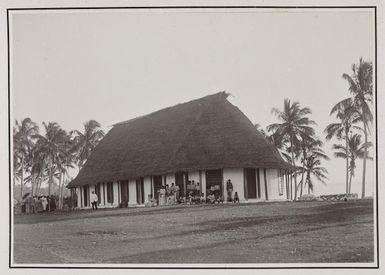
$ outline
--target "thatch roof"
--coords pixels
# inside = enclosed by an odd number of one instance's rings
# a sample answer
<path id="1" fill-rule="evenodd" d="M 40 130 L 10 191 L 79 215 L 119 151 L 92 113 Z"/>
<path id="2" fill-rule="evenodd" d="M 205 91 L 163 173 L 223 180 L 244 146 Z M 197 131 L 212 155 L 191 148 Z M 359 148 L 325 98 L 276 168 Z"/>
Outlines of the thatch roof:
<path id="1" fill-rule="evenodd" d="M 222 92 L 160 110 L 138 118 L 115 124 L 94 150 L 76 178 L 67 186 L 70 187 L 118 180 L 133 179 L 146 176 L 204 169 L 233 168 L 273 168 L 292 169 L 291 165 L 283 160 L 276 149 L 267 142 L 261 133 L 259 133 L 249 119 L 236 107 L 227 100 L 228 93 Z"/>

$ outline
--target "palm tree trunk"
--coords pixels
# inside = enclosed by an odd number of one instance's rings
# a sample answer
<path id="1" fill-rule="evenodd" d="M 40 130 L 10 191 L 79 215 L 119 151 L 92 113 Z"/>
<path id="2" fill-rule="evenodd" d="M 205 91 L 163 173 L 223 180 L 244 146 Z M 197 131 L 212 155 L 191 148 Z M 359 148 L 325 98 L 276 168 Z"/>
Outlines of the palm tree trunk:
<path id="1" fill-rule="evenodd" d="M 24 176 L 24 154 L 22 154 L 21 165 L 21 181 L 20 185 L 21 185 L 20 189 L 21 199 L 22 201 L 23 196 L 23 192 Z"/>
<path id="2" fill-rule="evenodd" d="M 366 170 L 366 166 L 367 150 L 367 146 L 365 146 L 364 156 L 363 161 L 363 166 L 362 183 L 362 194 L 361 198 L 364 198 L 365 196 L 365 186 Z M 364 130 L 365 144 L 367 144 L 367 134 L 368 136 L 367 130 L 367 126 L 365 120 L 364 123 Z"/>
<path id="3" fill-rule="evenodd" d="M 36 194 L 39 194 L 40 192 L 41 183 L 41 179 L 40 179 L 37 186 Z"/>
<path id="4" fill-rule="evenodd" d="M 60 172 L 59 182 L 58 189 L 58 197 L 59 199 L 58 204 L 58 208 L 61 209 L 60 199 L 61 195 L 60 191 L 61 192 L 62 177 L 62 173 Z"/>
<path id="5" fill-rule="evenodd" d="M 31 174 L 31 194 L 33 197 L 35 193 L 34 192 L 35 180 L 32 173 Z"/>
<path id="6" fill-rule="evenodd" d="M 305 168 L 305 161 L 303 161 L 303 169 L 302 173 L 301 186 L 300 193 L 300 197 L 302 197 L 303 193 L 304 180 Z"/>
<path id="7" fill-rule="evenodd" d="M 349 185 L 349 178 L 348 180 L 349 174 L 349 159 L 348 157 L 349 153 L 348 142 L 348 131 L 345 131 L 345 136 L 346 148 L 345 146 L 346 150 L 346 194 L 350 193 L 349 192 L 349 188 L 348 183 Z"/>
<path id="8" fill-rule="evenodd" d="M 304 181 L 305 167 L 305 163 L 307 155 L 306 152 L 306 148 L 304 142 L 303 143 L 303 165 L 301 184 L 300 197 L 302 197 L 303 193 Z"/>
<path id="9" fill-rule="evenodd" d="M 348 194 L 352 193 L 351 192 L 351 183 L 353 174 L 352 170 L 350 174 L 349 185 Z"/>
<path id="10" fill-rule="evenodd" d="M 49 169 L 49 175 L 48 190 L 48 194 L 50 197 L 51 193 L 51 186 L 53 179 L 53 172 L 52 163 Z"/>
<path id="11" fill-rule="evenodd" d="M 53 180 L 53 166 L 51 162 L 51 165 L 49 169 L 49 173 L 48 188 L 48 195 L 50 198 L 51 194 L 51 184 Z M 48 210 L 51 211 L 51 202 L 49 202 L 48 206 Z"/>
<path id="12" fill-rule="evenodd" d="M 65 175 L 65 173 L 63 173 L 63 180 L 61 188 L 61 209 L 63 208 L 64 204 L 64 193 L 63 195 L 64 191 Z"/>
<path id="13" fill-rule="evenodd" d="M 293 144 L 293 139 L 291 135 L 290 139 L 291 153 L 292 159 L 292 163 L 295 168 L 295 163 L 294 154 L 293 149 L 294 151 Z M 297 198 L 297 193 L 298 189 L 297 182 L 296 174 L 294 171 L 294 183 L 295 189 L 294 200 L 298 199 Z"/>

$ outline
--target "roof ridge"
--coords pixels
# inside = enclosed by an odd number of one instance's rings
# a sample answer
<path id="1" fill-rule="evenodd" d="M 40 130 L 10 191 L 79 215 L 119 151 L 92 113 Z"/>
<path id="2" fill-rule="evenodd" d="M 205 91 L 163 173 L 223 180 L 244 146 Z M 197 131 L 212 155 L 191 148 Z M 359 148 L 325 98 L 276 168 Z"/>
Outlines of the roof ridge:
<path id="1" fill-rule="evenodd" d="M 179 106 L 192 103 L 192 102 L 202 100 L 207 100 L 214 97 L 218 97 L 220 96 L 226 98 L 231 94 L 227 93 L 225 90 L 216 93 L 207 95 L 199 98 L 194 99 L 181 103 L 176 104 L 172 106 L 167 107 L 151 112 L 147 114 L 138 116 L 130 119 L 113 124 L 112 123 L 112 127 L 132 122 L 138 119 L 144 118 L 157 113 L 160 112 L 174 108 L 178 106 Z"/>

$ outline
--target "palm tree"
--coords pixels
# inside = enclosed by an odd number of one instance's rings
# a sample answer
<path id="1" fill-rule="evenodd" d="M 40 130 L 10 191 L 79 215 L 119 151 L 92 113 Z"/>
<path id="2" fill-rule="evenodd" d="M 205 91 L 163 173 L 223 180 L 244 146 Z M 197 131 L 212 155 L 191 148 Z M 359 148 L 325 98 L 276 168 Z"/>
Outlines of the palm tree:
<path id="1" fill-rule="evenodd" d="M 66 132 L 66 131 L 61 128 L 60 125 L 55 122 L 50 122 L 47 124 L 43 122 L 45 130 L 45 135 L 37 135 L 38 139 L 36 146 L 37 146 L 37 153 L 43 161 L 43 165 L 48 169 L 48 195 L 51 195 L 51 186 L 53 183 L 53 178 L 59 162 L 60 164 L 60 158 L 67 153 L 67 150 L 69 141 L 69 137 Z"/>
<path id="2" fill-rule="evenodd" d="M 41 159 L 40 159 L 38 154 L 36 154 L 37 146 L 36 148 L 35 144 L 31 144 L 28 149 L 28 153 L 26 157 L 27 168 L 26 170 L 29 174 L 29 176 L 25 178 L 25 183 L 31 182 L 31 194 L 33 195 L 36 193 L 34 189 L 39 177 L 41 165 Z"/>
<path id="3" fill-rule="evenodd" d="M 66 176 L 68 176 L 68 170 L 69 168 L 73 168 L 73 163 L 74 155 L 70 153 L 73 147 L 71 143 L 67 143 L 67 144 L 66 148 L 59 154 L 58 162 L 57 160 L 56 166 L 58 174 L 59 186 L 58 195 L 59 193 L 59 209 L 61 209 L 63 205 L 63 192 L 64 184 L 66 181 Z M 70 138 L 68 135 L 68 140 L 70 140 Z"/>
<path id="4" fill-rule="evenodd" d="M 313 177 L 314 177 L 319 181 L 323 183 L 324 183 L 327 178 L 326 174 L 328 173 L 326 169 L 327 168 L 322 167 L 322 159 L 328 160 L 329 159 L 326 155 L 322 154 L 315 153 L 311 153 L 307 159 L 306 160 L 305 171 L 306 175 L 305 184 L 305 187 L 307 183 L 308 189 L 308 194 L 310 194 L 310 192 L 314 190 Z"/>
<path id="5" fill-rule="evenodd" d="M 307 107 L 301 108 L 300 104 L 296 102 L 291 103 L 289 99 L 285 99 L 284 104 L 283 111 L 276 108 L 272 108 L 272 113 L 275 114 L 281 123 L 275 123 L 268 126 L 267 128 L 269 132 L 271 131 L 275 137 L 276 141 L 287 140 L 289 144 L 287 148 L 289 153 L 291 154 L 292 165 L 296 167 L 295 160 L 295 155 L 299 156 L 298 155 L 298 149 L 297 145 L 300 144 L 300 133 L 305 133 L 310 136 L 314 134 L 314 129 L 310 126 L 315 124 L 315 122 L 309 119 L 307 115 L 311 114 L 311 110 Z M 295 195 L 294 200 L 297 196 L 297 184 L 296 173 L 294 173 L 295 191 Z"/>
<path id="6" fill-rule="evenodd" d="M 305 174 L 307 170 L 307 168 L 309 164 L 313 164 L 313 162 L 309 162 L 309 159 L 317 158 L 320 160 L 322 159 L 327 160 L 329 159 L 322 149 L 321 148 L 322 144 L 323 145 L 322 141 L 317 138 L 313 136 L 309 136 L 305 134 L 301 135 L 302 140 L 300 145 L 301 151 L 301 155 L 302 171 L 298 171 L 302 173 L 302 177 L 300 183 L 301 188 L 300 189 L 300 196 L 302 196 L 303 192 L 303 188 L 306 183 L 308 179 L 305 180 Z"/>
<path id="7" fill-rule="evenodd" d="M 74 140 L 74 146 L 73 150 L 76 154 L 76 158 L 79 169 L 81 169 L 86 161 L 90 156 L 93 150 L 99 142 L 104 136 L 104 132 L 99 128 L 101 127 L 100 123 L 94 120 L 91 120 L 84 123 L 84 129 L 83 133 L 77 130 L 71 131 L 70 134 L 75 134 Z"/>
<path id="8" fill-rule="evenodd" d="M 329 124 L 324 131 L 326 134 L 326 140 L 330 140 L 335 136 L 338 140 L 345 139 L 345 147 L 348 151 L 348 135 L 352 127 L 353 122 L 358 119 L 356 117 L 357 111 L 354 106 L 352 100 L 348 99 L 343 101 L 343 103 L 340 102 L 333 107 L 330 113 L 330 115 L 336 114 L 336 118 L 339 119 L 339 122 Z M 346 193 L 348 193 L 349 161 L 346 157 Z"/>
<path id="9" fill-rule="evenodd" d="M 356 162 L 358 158 L 362 159 L 366 156 L 367 159 L 373 159 L 365 154 L 367 153 L 366 149 L 372 145 L 370 142 L 362 144 L 361 141 L 361 135 L 357 134 L 349 135 L 348 142 L 348 150 L 340 144 L 334 144 L 333 149 L 337 151 L 334 153 L 335 157 L 340 158 L 344 158 L 349 160 L 349 171 L 350 175 L 348 187 L 348 192 L 350 195 L 351 189 L 351 181 L 355 174 Z"/>
<path id="10" fill-rule="evenodd" d="M 262 134 L 267 141 L 268 142 L 276 148 L 281 156 L 287 161 L 291 163 L 292 161 L 290 156 L 291 155 L 287 153 L 288 150 L 286 144 L 287 146 L 287 142 L 288 142 L 286 138 L 277 138 L 277 136 L 276 134 L 272 134 L 270 135 L 262 128 L 260 124 L 256 124 L 254 125 L 257 131 Z"/>
<path id="11" fill-rule="evenodd" d="M 351 75 L 344 73 L 342 77 L 348 82 L 349 86 L 349 90 L 353 98 L 348 98 L 340 102 L 339 104 L 344 104 L 344 102 L 348 100 L 352 100 L 355 107 L 361 118 L 363 125 L 364 136 L 365 140 L 364 143 L 367 144 L 368 140 L 369 123 L 373 122 L 373 116 L 371 110 L 372 105 L 373 87 L 372 77 L 373 71 L 373 66 L 371 62 L 364 61 L 361 57 L 359 63 L 352 65 L 352 73 Z M 367 147 L 365 147 L 365 155 L 363 159 L 362 187 L 362 198 L 366 197 L 365 196 L 365 187 L 366 171 Z"/>
<path id="12" fill-rule="evenodd" d="M 33 141 L 33 137 L 37 134 L 39 130 L 37 124 L 33 122 L 30 118 L 25 118 L 19 123 L 16 119 L 15 123 L 15 127 L 13 133 L 13 143 L 14 157 L 16 157 L 16 160 L 14 160 L 14 164 L 20 164 L 20 168 L 18 167 L 14 167 L 14 171 L 17 173 L 18 169 L 20 169 L 20 184 L 21 186 L 20 191 L 21 199 L 23 196 L 24 174 L 26 167 L 26 158 L 28 151 L 32 146 Z"/>

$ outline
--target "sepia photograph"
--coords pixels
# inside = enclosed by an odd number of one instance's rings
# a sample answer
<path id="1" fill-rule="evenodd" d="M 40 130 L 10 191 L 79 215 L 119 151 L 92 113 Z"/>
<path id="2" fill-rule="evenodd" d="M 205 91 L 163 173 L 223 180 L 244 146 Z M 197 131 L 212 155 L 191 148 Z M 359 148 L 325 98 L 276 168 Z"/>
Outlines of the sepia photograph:
<path id="1" fill-rule="evenodd" d="M 113 7 L 8 9 L 9 115 L 10 267 L 156 267 L 248 267 L 253 268 L 318 267 L 378 268 L 377 88 L 376 83 L 377 46 L 376 7 L 363 5 L 351 7 L 230 6 L 204 7 Z"/>

